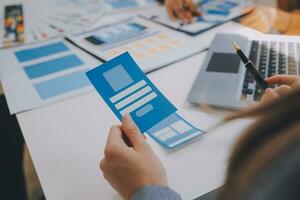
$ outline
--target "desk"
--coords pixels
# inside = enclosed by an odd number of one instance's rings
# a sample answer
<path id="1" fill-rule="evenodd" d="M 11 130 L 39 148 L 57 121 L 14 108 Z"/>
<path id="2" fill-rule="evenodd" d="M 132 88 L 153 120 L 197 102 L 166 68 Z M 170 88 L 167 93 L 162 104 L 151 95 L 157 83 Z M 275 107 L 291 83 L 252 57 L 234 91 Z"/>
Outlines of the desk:
<path id="1" fill-rule="evenodd" d="M 46 198 L 51 200 L 114 199 L 121 199 L 118 195 L 103 178 L 98 166 L 99 162 L 103 156 L 103 152 L 109 127 L 114 124 L 119 124 L 117 120 L 96 92 L 93 92 L 34 110 L 18 114 L 17 117 L 41 182 Z M 227 165 L 227 159 L 232 145 L 241 132 L 249 122 L 245 121 L 238 121 L 204 135 L 180 148 L 171 151 L 165 149 L 148 137 L 148 141 L 154 151 L 162 161 L 167 171 L 170 186 L 181 194 L 184 199 L 193 199 L 221 185 L 224 177 L 224 171 Z M 224 114 L 208 114 L 203 112 L 197 107 L 190 105 L 186 100 L 188 93 L 204 59 L 206 52 L 199 54 L 149 74 L 149 77 L 157 86 L 178 108 L 181 114 L 197 126 L 205 130 L 220 120 Z M 236 23 L 230 22 L 210 32 L 206 32 L 206 37 L 198 37 L 209 44 L 216 31 L 223 32 L 230 29 L 236 33 L 252 32 Z"/>

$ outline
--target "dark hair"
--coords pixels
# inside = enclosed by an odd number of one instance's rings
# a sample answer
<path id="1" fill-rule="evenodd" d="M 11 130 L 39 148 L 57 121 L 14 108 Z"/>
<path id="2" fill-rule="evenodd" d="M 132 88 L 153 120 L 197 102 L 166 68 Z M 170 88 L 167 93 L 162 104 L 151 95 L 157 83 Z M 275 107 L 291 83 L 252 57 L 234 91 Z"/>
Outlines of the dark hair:
<path id="1" fill-rule="evenodd" d="M 238 140 L 231 155 L 227 172 L 227 177 L 224 184 L 219 193 L 219 200 L 258 199 L 295 199 L 300 196 L 299 184 L 297 184 L 297 189 L 289 192 L 294 194 L 287 194 L 286 189 L 295 188 L 295 182 L 300 183 L 300 176 L 289 176 L 287 179 L 289 173 L 300 175 L 300 98 L 300 88 L 283 97 L 263 105 L 250 109 L 242 111 L 226 118 L 225 122 L 240 118 L 252 117 L 256 120 L 245 132 Z M 288 158 L 292 155 L 290 149 L 294 149 L 292 152 L 299 152 L 296 156 L 297 160 L 288 160 L 282 161 L 283 158 Z M 297 171 L 288 170 L 286 166 L 293 167 L 298 165 Z M 277 188 L 284 179 L 285 183 L 284 186 Z M 284 170 L 286 170 L 286 175 L 282 175 Z M 266 176 L 272 171 L 272 176 Z M 275 185 L 274 179 L 277 180 Z"/>
<path id="2" fill-rule="evenodd" d="M 295 9 L 299 9 L 300 7 L 300 1 L 298 0 L 277 0 L 278 7 L 283 10 L 287 11 L 291 11 Z"/>

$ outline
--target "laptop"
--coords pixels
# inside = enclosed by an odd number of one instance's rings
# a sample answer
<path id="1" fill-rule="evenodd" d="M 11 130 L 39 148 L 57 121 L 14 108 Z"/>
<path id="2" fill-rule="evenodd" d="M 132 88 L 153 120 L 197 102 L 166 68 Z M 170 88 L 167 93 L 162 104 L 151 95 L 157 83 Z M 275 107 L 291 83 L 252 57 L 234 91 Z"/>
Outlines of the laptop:
<path id="1" fill-rule="evenodd" d="M 242 108 L 253 102 L 260 101 L 263 92 L 257 85 L 252 77 L 248 72 L 232 48 L 232 42 L 236 42 L 257 67 L 261 75 L 265 78 L 278 74 L 299 75 L 300 69 L 300 37 L 294 36 L 265 35 L 263 34 L 259 35 L 253 34 L 248 36 L 231 34 L 217 34 L 212 43 L 202 66 L 189 94 L 188 101 L 192 103 L 209 105 L 219 107 L 237 109 Z"/>

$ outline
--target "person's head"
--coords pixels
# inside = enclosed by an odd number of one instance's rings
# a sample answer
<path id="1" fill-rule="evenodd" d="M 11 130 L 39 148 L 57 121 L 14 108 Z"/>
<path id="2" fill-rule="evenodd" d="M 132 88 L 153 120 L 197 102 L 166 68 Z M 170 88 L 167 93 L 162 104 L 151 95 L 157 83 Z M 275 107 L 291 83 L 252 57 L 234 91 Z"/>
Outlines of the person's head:
<path id="1" fill-rule="evenodd" d="M 229 117 L 224 121 L 228 121 L 245 117 L 255 117 L 256 121 L 244 133 L 237 142 L 234 148 L 233 153 L 230 157 L 226 180 L 218 195 L 218 200 L 253 200 L 282 199 L 286 200 L 295 199 L 300 199 L 300 191 L 298 188 L 300 184 L 300 88 L 292 93 L 250 110 L 246 110 Z"/>

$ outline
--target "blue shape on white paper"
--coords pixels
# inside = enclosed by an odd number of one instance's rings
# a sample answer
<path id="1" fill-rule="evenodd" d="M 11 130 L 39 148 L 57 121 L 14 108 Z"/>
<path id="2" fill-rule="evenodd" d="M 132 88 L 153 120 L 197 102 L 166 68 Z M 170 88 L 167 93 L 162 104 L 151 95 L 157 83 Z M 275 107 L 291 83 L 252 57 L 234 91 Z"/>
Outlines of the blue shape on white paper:
<path id="1" fill-rule="evenodd" d="M 32 79 L 44 76 L 57 72 L 71 68 L 77 67 L 83 64 L 83 62 L 75 55 L 70 55 L 66 56 L 58 58 L 43 62 L 35 64 L 29 66 L 25 66 L 24 69 L 27 75 L 30 79 Z"/>
<path id="2" fill-rule="evenodd" d="M 140 35 L 145 34 L 146 27 L 142 25 L 135 23 L 120 23 L 122 24 L 117 24 L 105 27 L 104 27 L 97 32 L 91 36 L 87 37 L 86 40 L 91 41 L 95 44 L 98 45 L 102 45 L 109 44 L 109 45 L 122 42 L 133 38 L 137 36 L 142 36 Z"/>
<path id="3" fill-rule="evenodd" d="M 158 142 L 161 144 L 170 148 L 180 145 L 187 142 L 203 133 L 203 131 L 199 130 L 189 123 L 176 113 L 173 113 L 173 114 L 164 119 L 146 132 Z"/>
<path id="4" fill-rule="evenodd" d="M 176 113 L 177 110 L 175 106 L 171 104 L 146 76 L 127 52 L 87 72 L 88 77 L 100 95 L 120 121 L 125 114 L 130 114 L 133 119 L 142 132 L 146 132 L 158 142 L 168 148 L 172 148 L 186 142 L 203 133 L 203 132 L 193 126 L 177 114 Z"/>
<path id="5" fill-rule="evenodd" d="M 115 92 L 119 91 L 119 90 L 124 88 L 132 83 L 133 83 L 133 81 L 122 65 L 119 65 L 114 68 L 110 69 L 112 70 L 107 71 L 104 73 L 103 74 L 104 77 Z"/>
<path id="6" fill-rule="evenodd" d="M 109 3 L 112 7 L 118 9 L 118 8 L 122 8 L 135 7 L 139 5 L 137 3 L 136 0 L 106 0 L 106 3 Z"/>
<path id="7" fill-rule="evenodd" d="M 34 86 L 39 95 L 42 99 L 46 99 L 60 95 L 69 92 L 86 87 L 90 85 L 90 83 L 86 76 L 85 77 L 86 70 L 82 70 L 84 71 L 81 71 L 62 76 L 52 79 L 34 84 Z"/>
<path id="8" fill-rule="evenodd" d="M 90 80 L 99 93 L 111 109 L 120 120 L 126 114 L 130 114 L 142 132 L 144 132 L 169 115 L 175 112 L 176 108 L 170 103 L 145 75 L 141 69 L 137 65 L 128 53 L 125 53 L 117 57 L 88 72 L 87 75 Z M 143 115 L 137 115 L 134 113 L 147 104 L 151 104 L 154 108 L 150 111 Z M 105 77 L 109 72 L 109 78 Z M 113 75 L 117 76 L 113 79 L 111 76 Z M 114 73 L 120 71 L 122 73 Z M 130 79 L 126 77 L 130 75 Z M 129 80 L 133 80 L 132 84 Z M 126 78 L 124 80 L 124 73 Z M 126 70 L 126 73 L 122 70 Z"/>
<path id="9" fill-rule="evenodd" d="M 60 42 L 56 42 L 56 43 L 49 44 L 44 46 L 34 48 L 23 50 L 16 52 L 15 53 L 16 56 L 19 62 L 24 62 L 29 61 L 40 58 L 49 56 L 55 54 L 67 51 L 69 51 L 69 49 L 64 43 Z"/>
<path id="10" fill-rule="evenodd" d="M 141 117 L 153 110 L 154 107 L 150 104 L 147 104 L 147 105 L 136 111 L 135 114 L 137 117 Z"/>

